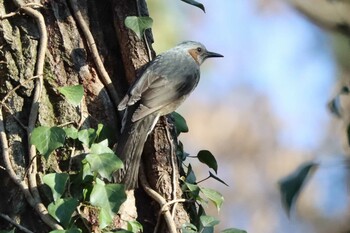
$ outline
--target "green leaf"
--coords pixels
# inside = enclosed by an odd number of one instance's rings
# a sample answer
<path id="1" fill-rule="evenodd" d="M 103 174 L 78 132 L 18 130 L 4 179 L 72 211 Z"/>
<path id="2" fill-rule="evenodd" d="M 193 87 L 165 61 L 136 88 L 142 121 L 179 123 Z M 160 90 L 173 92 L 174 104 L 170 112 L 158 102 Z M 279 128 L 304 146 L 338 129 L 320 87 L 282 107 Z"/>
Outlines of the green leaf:
<path id="1" fill-rule="evenodd" d="M 83 165 L 82 169 L 81 173 L 82 171 L 82 180 L 83 182 L 88 181 L 90 181 L 90 178 L 89 177 L 94 175 L 91 170 L 91 167 L 89 162 L 85 159 L 83 160 L 82 161 L 82 165 Z"/>
<path id="2" fill-rule="evenodd" d="M 127 223 L 127 227 L 128 231 L 130 231 L 134 233 L 143 232 L 143 226 L 137 221 L 130 221 Z"/>
<path id="3" fill-rule="evenodd" d="M 108 147 L 108 140 L 103 140 L 105 141 L 100 141 L 102 142 L 92 144 L 90 149 L 90 153 L 95 154 L 112 153 L 114 153 L 112 149 Z"/>
<path id="4" fill-rule="evenodd" d="M 58 88 L 58 91 L 65 96 L 66 100 L 71 104 L 74 106 L 78 106 L 80 103 L 83 97 L 84 93 L 84 89 L 82 85 L 76 85 L 74 86 L 70 86 L 62 87 Z"/>
<path id="5" fill-rule="evenodd" d="M 100 207 L 99 220 L 99 224 L 101 229 L 102 229 L 111 223 L 113 218 L 114 214 L 118 212 L 120 205 L 126 200 L 126 196 L 124 186 L 120 184 L 106 184 L 101 180 L 97 178 L 96 182 L 90 195 L 90 203 L 95 206 Z"/>
<path id="6" fill-rule="evenodd" d="M 178 133 L 178 135 L 181 133 L 185 133 L 189 131 L 189 129 L 187 125 L 186 121 L 179 113 L 175 112 L 174 113 L 173 111 L 172 116 L 174 119 L 174 121 L 177 133 Z"/>
<path id="7" fill-rule="evenodd" d="M 192 184 L 185 182 L 184 183 L 185 186 L 189 192 L 191 197 L 196 200 L 200 199 L 199 194 L 200 189 L 198 185 Z"/>
<path id="8" fill-rule="evenodd" d="M 180 0 L 182 1 L 194 6 L 195 6 L 203 10 L 203 12 L 205 12 L 205 8 L 204 5 L 194 0 Z"/>
<path id="9" fill-rule="evenodd" d="M 243 230 L 235 228 L 228 228 L 230 229 L 226 229 L 220 232 L 221 233 L 248 233 L 244 230 Z"/>
<path id="10" fill-rule="evenodd" d="M 90 147 L 93 142 L 94 142 L 97 137 L 96 131 L 92 128 L 88 128 L 90 129 L 84 129 L 79 131 L 78 133 L 78 137 L 79 141 L 80 141 L 85 145 Z"/>
<path id="11" fill-rule="evenodd" d="M 41 126 L 36 128 L 35 128 L 32 133 L 30 139 L 30 143 L 36 146 L 37 150 L 47 159 L 50 154 L 56 149 L 64 145 L 65 139 L 65 135 L 66 135 L 64 130 L 58 127 L 49 127 Z"/>
<path id="12" fill-rule="evenodd" d="M 86 156 L 85 160 L 89 163 L 91 172 L 97 172 L 100 176 L 109 180 L 110 181 L 112 177 L 113 172 L 121 168 L 123 168 L 123 164 L 122 162 L 114 153 L 108 146 L 108 142 L 109 141 L 105 140 L 101 142 L 96 144 L 92 144 L 90 151 L 91 153 Z"/>
<path id="13" fill-rule="evenodd" d="M 224 182 L 224 181 L 213 174 L 209 171 L 209 176 L 214 179 L 227 186 L 230 186 L 228 184 Z"/>
<path id="14" fill-rule="evenodd" d="M 121 160 L 113 153 L 105 153 L 101 154 L 88 154 L 86 157 L 86 161 L 90 164 L 91 170 L 92 172 L 96 172 L 102 177 L 107 179 L 111 182 L 113 172 L 123 167 L 123 164 Z"/>
<path id="15" fill-rule="evenodd" d="M 69 127 L 67 128 L 63 128 L 64 132 L 65 131 L 67 139 L 68 138 L 77 139 L 78 137 L 78 129 L 77 129 L 74 127 Z"/>
<path id="16" fill-rule="evenodd" d="M 185 161 L 187 157 L 189 154 L 184 151 L 182 142 L 180 141 L 179 140 L 176 150 L 176 154 L 180 161 L 181 162 Z"/>
<path id="17" fill-rule="evenodd" d="M 197 227 L 194 225 L 190 223 L 184 223 L 182 226 L 182 233 L 197 233 L 198 231 L 197 232 Z"/>
<path id="18" fill-rule="evenodd" d="M 62 230 L 55 230 L 48 232 L 51 233 L 80 233 L 83 231 L 77 228 L 70 228 L 72 229 Z"/>
<path id="19" fill-rule="evenodd" d="M 66 199 L 59 199 L 56 201 L 49 204 L 48 209 L 49 214 L 53 217 L 65 227 L 68 227 L 69 224 L 71 219 L 72 215 L 79 203 L 78 199 L 72 198 L 68 198 Z"/>
<path id="20" fill-rule="evenodd" d="M 217 162 L 215 158 L 210 151 L 206 150 L 202 150 L 198 152 L 197 156 L 200 162 L 204 163 L 205 164 L 210 168 L 211 168 L 217 173 L 218 166 Z"/>
<path id="21" fill-rule="evenodd" d="M 218 192 L 212 189 L 208 188 L 200 188 L 200 190 L 209 200 L 213 202 L 217 209 L 219 211 L 223 203 L 224 199 L 222 195 Z"/>
<path id="22" fill-rule="evenodd" d="M 149 17 L 145 16 L 138 17 L 136 16 L 129 16 L 125 19 L 124 23 L 126 27 L 130 29 L 141 39 L 145 30 L 152 27 L 153 21 L 153 19 Z"/>
<path id="23" fill-rule="evenodd" d="M 192 164 L 189 164 L 187 169 L 186 180 L 187 183 L 195 184 L 196 182 L 196 177 L 191 165 Z"/>
<path id="24" fill-rule="evenodd" d="M 54 201 L 55 201 L 60 198 L 63 194 L 64 193 L 66 184 L 68 180 L 69 175 L 66 173 L 53 173 L 49 174 L 46 174 L 43 178 L 43 182 L 51 188 L 49 189 L 51 189 Z"/>
<path id="25" fill-rule="evenodd" d="M 0 230 L 0 233 L 15 233 L 15 228 L 14 228 L 10 230 Z"/>
<path id="26" fill-rule="evenodd" d="M 201 217 L 200 215 L 200 220 L 203 227 L 213 227 L 218 224 L 220 223 L 218 222 L 221 222 L 212 216 L 202 215 Z"/>
<path id="27" fill-rule="evenodd" d="M 279 187 L 283 204 L 286 209 L 286 210 L 289 215 L 291 208 L 294 204 L 297 199 L 302 187 L 306 182 L 307 178 L 310 178 L 310 173 L 315 170 L 316 167 L 317 169 L 318 164 L 313 162 L 306 162 L 300 166 L 292 173 L 286 177 L 279 181 Z"/>
<path id="28" fill-rule="evenodd" d="M 103 124 L 98 124 L 96 132 L 96 138 L 97 136 L 96 141 L 98 138 L 100 142 L 101 141 L 103 140 L 100 140 L 100 137 L 102 132 L 104 128 Z M 108 140 L 107 143 L 108 145 Z"/>

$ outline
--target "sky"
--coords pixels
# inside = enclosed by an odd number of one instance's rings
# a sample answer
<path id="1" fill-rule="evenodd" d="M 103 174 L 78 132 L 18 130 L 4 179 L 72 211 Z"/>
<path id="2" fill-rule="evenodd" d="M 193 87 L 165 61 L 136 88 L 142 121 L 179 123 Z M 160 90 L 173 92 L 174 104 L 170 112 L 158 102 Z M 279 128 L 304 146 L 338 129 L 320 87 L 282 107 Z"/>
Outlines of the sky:
<path id="1" fill-rule="evenodd" d="M 253 92 L 261 92 L 268 95 L 272 103 L 274 111 L 288 123 L 280 135 L 281 141 L 299 148 L 314 148 L 318 146 L 318 127 L 330 118 L 326 106 L 331 95 L 330 90 L 336 74 L 336 65 L 333 60 L 328 39 L 321 30 L 307 21 L 293 10 L 286 7 L 281 9 L 281 13 L 257 12 L 253 1 L 234 1 L 226 0 L 218 4 L 211 1 L 206 1 L 207 12 L 205 16 L 201 16 L 201 24 L 205 27 L 193 32 L 193 38 L 204 42 L 208 48 L 223 53 L 226 58 L 222 60 L 210 61 L 215 68 L 211 69 L 210 80 L 202 81 L 204 91 L 211 88 L 221 89 L 214 97 L 224 99 L 226 94 L 231 91 L 234 86 L 241 85 L 247 85 L 251 87 Z M 192 32 L 192 27 L 198 28 L 188 22 L 186 27 L 188 32 Z M 221 16 L 217 18 L 217 11 Z M 301 123 L 304 127 L 298 127 Z M 220 82 L 216 81 L 219 76 Z"/>
<path id="2" fill-rule="evenodd" d="M 257 0 L 222 0 L 218 1 L 204 0 L 200 2 L 206 6 L 206 13 L 180 1 L 165 0 L 163 4 L 170 9 L 176 20 L 175 26 L 165 28 L 157 24 L 167 25 L 168 20 L 165 15 L 163 19 L 155 19 L 153 32 L 155 39 L 155 48 L 158 53 L 173 45 L 184 40 L 194 40 L 202 42 L 210 50 L 224 55 L 224 59 L 215 59 L 206 61 L 202 66 L 200 83 L 189 99 L 180 107 L 179 112 L 189 115 L 196 111 L 191 102 L 219 105 L 231 108 L 234 114 L 236 102 L 229 99 L 233 91 L 237 90 L 242 86 L 248 93 L 242 96 L 261 94 L 268 97 L 272 110 L 280 118 L 282 126 L 278 130 L 277 143 L 299 150 L 313 152 L 319 148 L 324 139 L 323 130 L 333 117 L 327 109 L 327 105 L 333 94 L 333 89 L 337 74 L 337 67 L 331 47 L 330 38 L 320 29 L 311 23 L 290 7 L 282 4 L 276 5 L 275 9 L 257 9 Z M 316 174 L 309 188 L 321 191 L 313 201 L 321 213 L 332 215 L 343 215 L 346 207 L 343 203 L 347 200 L 346 191 L 346 173 L 337 166 L 322 167 Z M 248 229 L 257 216 L 257 212 L 244 211 L 244 204 L 236 203 L 230 214 L 243 228 Z M 285 226 L 289 226 L 289 232 L 298 232 L 302 229 L 312 232 L 310 226 L 305 226 L 301 221 L 296 225 L 285 216 L 282 216 L 268 232 L 280 232 Z M 283 211 L 279 206 L 279 215 L 284 215 Z M 163 39 L 166 33 L 170 35 L 168 39 Z M 341 163 L 334 159 L 332 163 Z M 254 179 L 259 180 L 259 173 Z M 247 100 L 242 99 L 242 104 Z M 192 147 L 198 149 L 196 145 Z"/>

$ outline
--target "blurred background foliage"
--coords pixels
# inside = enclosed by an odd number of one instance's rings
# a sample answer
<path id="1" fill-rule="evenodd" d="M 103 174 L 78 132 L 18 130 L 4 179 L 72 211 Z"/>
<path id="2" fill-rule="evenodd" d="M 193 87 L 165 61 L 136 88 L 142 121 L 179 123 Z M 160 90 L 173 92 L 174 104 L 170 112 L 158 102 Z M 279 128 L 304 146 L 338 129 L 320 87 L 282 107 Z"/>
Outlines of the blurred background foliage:
<path id="1" fill-rule="evenodd" d="M 301 13 L 284 0 L 247 0 L 241 1 L 223 0 L 217 1 L 201 0 L 206 8 L 206 13 L 181 1 L 165 0 L 147 0 L 150 14 L 154 21 L 152 30 L 155 39 L 154 48 L 158 54 L 184 40 L 196 40 L 202 42 L 210 50 L 223 54 L 226 58 L 207 61 L 202 67 L 201 82 L 193 94 L 178 111 L 187 121 L 190 131 L 180 136 L 186 152 L 195 156 L 200 149 L 209 149 L 216 157 L 219 164 L 218 174 L 230 187 L 226 187 L 215 181 L 207 181 L 202 185 L 216 189 L 224 195 L 225 199 L 224 205 L 218 214 L 210 204 L 208 210 L 212 215 L 217 215 L 221 221 L 219 228 L 223 229 L 234 226 L 246 230 L 250 233 L 258 232 L 267 233 L 294 233 L 298 232 L 317 233 L 342 233 L 350 231 L 349 212 L 349 174 L 347 160 L 349 153 L 346 131 L 350 111 L 346 111 L 350 105 L 347 95 L 338 96 L 343 110 L 342 118 L 336 117 L 330 113 L 327 106 L 330 100 L 336 97 L 342 87 L 349 85 L 350 65 L 350 43 L 349 38 L 337 33 L 322 30 Z M 300 164 L 312 160 L 321 164 L 305 186 L 289 218 L 283 208 L 278 190 L 278 181 L 295 170 Z M 207 176 L 208 172 L 206 166 L 197 163 L 195 169 L 198 181 Z M 318 8 L 317 1 L 311 1 L 314 7 Z"/>

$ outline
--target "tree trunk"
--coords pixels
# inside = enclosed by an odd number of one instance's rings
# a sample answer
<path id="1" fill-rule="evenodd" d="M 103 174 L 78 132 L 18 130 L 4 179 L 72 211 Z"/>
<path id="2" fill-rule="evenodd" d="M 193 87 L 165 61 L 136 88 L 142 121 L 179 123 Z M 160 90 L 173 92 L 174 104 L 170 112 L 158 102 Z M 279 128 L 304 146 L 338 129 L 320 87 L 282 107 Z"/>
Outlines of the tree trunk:
<path id="1" fill-rule="evenodd" d="M 1 152 L 2 158 L 0 162 L 0 229 L 12 229 L 16 223 L 34 232 L 49 232 L 51 228 L 59 230 L 60 226 L 46 211 L 48 201 L 44 194 L 45 187 L 40 178 L 44 174 L 50 172 L 70 172 L 68 164 L 71 158 L 64 157 L 64 151 L 56 150 L 48 161 L 32 152 L 33 148 L 28 141 L 34 126 L 53 126 L 72 125 L 78 128 L 96 128 L 100 122 L 112 132 L 109 142 L 110 147 L 117 143 L 120 121 L 117 105 L 126 92 L 129 85 L 137 76 L 138 70 L 149 61 L 149 57 L 153 57 L 154 53 L 151 47 L 149 52 L 146 42 L 151 46 L 152 41 L 151 31 L 147 31 L 145 38 L 140 39 L 131 31 L 124 26 L 125 16 L 148 15 L 145 1 L 111 0 L 107 1 L 47 0 L 40 1 L 42 5 L 26 3 L 19 0 L 0 1 L 0 14 L 3 18 L 0 22 L 0 42 L 1 46 L 0 61 L 0 89 L 1 103 L 0 116 Z M 149 185 L 160 194 L 166 202 L 182 196 L 178 182 L 179 174 L 175 152 L 176 140 L 173 124 L 164 116 L 145 145 L 143 165 Z M 136 219 L 144 225 L 144 232 L 152 232 L 157 224 L 160 205 L 143 190 L 145 185 L 135 190 L 136 209 L 129 206 L 122 210 L 128 212 L 129 220 Z M 68 86 L 82 84 L 84 88 L 84 99 L 78 108 L 68 103 L 58 91 L 59 87 Z M 189 217 L 180 202 L 176 208 L 174 220 L 178 230 L 184 222 L 189 222 Z M 125 222 L 116 220 L 114 228 L 125 226 Z M 43 49 L 45 56 L 42 65 L 40 65 Z M 130 192 L 128 198 L 133 199 L 133 192 Z M 158 228 L 160 232 L 166 232 L 165 228 Z M 130 213 L 130 209 L 135 209 L 136 213 Z M 14 223 L 4 218 L 8 216 Z M 47 32 L 47 41 L 44 40 Z M 175 186 L 177 191 L 172 191 Z"/>

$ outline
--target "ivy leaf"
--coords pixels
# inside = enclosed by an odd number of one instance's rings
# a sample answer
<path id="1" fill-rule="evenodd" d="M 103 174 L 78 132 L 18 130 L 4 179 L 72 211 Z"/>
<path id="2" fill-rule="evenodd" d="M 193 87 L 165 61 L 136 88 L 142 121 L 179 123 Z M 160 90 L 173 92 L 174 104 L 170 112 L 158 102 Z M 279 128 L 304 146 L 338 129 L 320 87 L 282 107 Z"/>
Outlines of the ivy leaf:
<path id="1" fill-rule="evenodd" d="M 216 218 L 212 216 L 203 215 L 201 216 L 200 217 L 200 221 L 203 227 L 214 227 L 215 225 L 219 224 L 220 221 L 216 219 Z"/>
<path id="2" fill-rule="evenodd" d="M 91 181 L 91 177 L 93 177 L 93 172 L 92 174 L 90 163 L 85 159 L 83 159 L 82 162 L 82 171 L 81 169 L 82 182 L 86 182 Z"/>
<path id="3" fill-rule="evenodd" d="M 90 195 L 90 203 L 95 206 L 100 207 L 99 220 L 99 224 L 101 229 L 102 229 L 109 225 L 112 221 L 114 214 L 118 212 L 120 205 L 126 200 L 126 196 L 124 186 L 120 184 L 106 184 L 101 180 L 97 178 L 96 182 Z"/>
<path id="4" fill-rule="evenodd" d="M 102 132 L 104 128 L 103 124 L 98 124 L 96 132 L 96 139 L 100 139 L 101 138 L 100 135 L 101 137 L 101 132 Z M 103 140 L 98 140 L 101 141 Z"/>
<path id="5" fill-rule="evenodd" d="M 15 233 L 15 228 L 14 228 L 10 230 L 0 230 L 0 233 Z"/>
<path id="6" fill-rule="evenodd" d="M 79 131 L 78 133 L 78 137 L 79 141 L 80 141 L 85 145 L 90 147 L 93 142 L 94 142 L 97 137 L 96 131 L 92 128 L 88 128 L 90 129 L 84 129 Z"/>
<path id="7" fill-rule="evenodd" d="M 215 232 L 214 231 L 214 226 L 218 224 L 220 221 L 215 218 L 211 216 L 203 215 L 201 215 L 200 218 L 200 228 L 201 226 L 200 232 L 211 233 Z"/>
<path id="8" fill-rule="evenodd" d="M 66 127 L 68 128 L 63 128 L 64 132 L 65 131 L 67 139 L 68 138 L 77 139 L 78 137 L 78 129 L 77 129 L 74 127 Z"/>
<path id="9" fill-rule="evenodd" d="M 200 189 L 198 185 L 194 184 L 191 184 L 187 182 L 184 182 L 185 189 L 186 187 L 189 192 L 191 197 L 196 200 L 200 199 L 199 194 Z M 186 189 L 185 190 L 186 192 Z"/>
<path id="10" fill-rule="evenodd" d="M 228 184 L 218 177 L 213 174 L 209 171 L 209 176 L 214 179 L 227 186 L 230 186 Z"/>
<path id="11" fill-rule="evenodd" d="M 204 163 L 205 164 L 210 168 L 211 168 L 217 173 L 218 166 L 217 162 L 215 158 L 210 151 L 206 150 L 202 150 L 198 152 L 197 156 L 200 162 Z"/>
<path id="12" fill-rule="evenodd" d="M 48 159 L 49 155 L 56 149 L 64 145 L 66 135 L 64 130 L 58 127 L 49 127 L 41 126 L 36 128 L 35 128 L 32 133 L 30 139 L 30 143 L 36 146 L 37 150 L 46 158 L 44 159 Z"/>
<path id="13" fill-rule="evenodd" d="M 83 97 L 84 93 L 84 89 L 82 85 L 76 85 L 74 86 L 70 86 L 62 87 L 58 88 L 58 91 L 65 96 L 66 100 L 71 104 L 74 106 L 78 106 L 80 103 Z"/>
<path id="14" fill-rule="evenodd" d="M 76 228 L 70 228 L 72 229 L 64 230 L 55 230 L 48 232 L 51 233 L 82 233 L 82 231 L 80 229 Z"/>
<path id="15" fill-rule="evenodd" d="M 177 133 L 178 133 L 178 135 L 181 133 L 185 133 L 189 131 L 189 129 L 187 125 L 186 121 L 179 113 L 175 112 L 174 112 L 171 114 L 174 119 L 174 121 Z"/>
<path id="16" fill-rule="evenodd" d="M 189 183 L 194 184 L 196 183 L 196 177 L 194 172 L 193 171 L 192 166 L 193 165 L 189 164 L 187 170 L 186 178 L 185 181 Z"/>
<path id="17" fill-rule="evenodd" d="M 125 19 L 124 23 L 126 27 L 130 29 L 141 39 L 143 34 L 146 29 L 151 28 L 153 23 L 153 19 L 149 17 L 145 16 L 139 16 L 141 17 L 133 16 L 129 16 Z"/>
<path id="18" fill-rule="evenodd" d="M 49 214 L 53 217 L 65 227 L 68 227 L 69 224 L 71 219 L 72 215 L 79 203 L 78 199 L 72 198 L 68 198 L 66 199 L 59 199 L 56 201 L 49 204 L 48 209 Z"/>
<path id="19" fill-rule="evenodd" d="M 110 181 L 112 177 L 113 172 L 121 168 L 123 168 L 123 164 L 122 162 L 114 153 L 108 146 L 108 142 L 109 141 L 105 140 L 99 143 L 93 144 L 92 145 L 90 151 L 91 153 L 86 156 L 85 160 L 89 163 L 91 172 L 97 172 L 100 176 L 109 180 Z"/>
<path id="20" fill-rule="evenodd" d="M 58 200 L 63 194 L 64 193 L 66 184 L 68 180 L 69 175 L 66 173 L 52 173 L 50 174 L 46 174 L 43 178 L 43 182 L 51 188 L 49 189 L 51 189 L 54 201 Z"/>
<path id="21" fill-rule="evenodd" d="M 182 233 L 197 233 L 198 231 L 197 232 L 197 227 L 194 225 L 190 223 L 184 223 L 182 226 Z"/>
<path id="22" fill-rule="evenodd" d="M 143 226 L 137 221 L 128 221 L 127 226 L 128 231 L 136 233 L 139 232 L 143 232 Z"/>
<path id="23" fill-rule="evenodd" d="M 203 12 L 205 12 L 205 8 L 204 5 L 194 0 L 180 0 L 182 1 L 189 4 L 197 7 L 203 10 Z"/>
<path id="24" fill-rule="evenodd" d="M 102 177 L 107 179 L 111 182 L 112 175 L 115 171 L 123 167 L 123 164 L 121 160 L 113 153 L 104 153 L 102 154 L 88 154 L 86 157 L 86 161 L 90 164 L 91 170 L 92 172 L 96 172 Z"/>
<path id="25" fill-rule="evenodd" d="M 200 190 L 209 200 L 213 202 L 217 209 L 219 211 L 223 203 L 224 199 L 222 195 L 218 192 L 212 189 L 208 188 L 200 188 Z"/>
<path id="26" fill-rule="evenodd" d="M 105 140 L 101 141 L 102 142 L 92 144 L 90 149 L 90 153 L 95 154 L 110 153 L 114 153 L 113 150 L 108 147 L 108 140 Z"/>
<path id="27" fill-rule="evenodd" d="M 228 228 L 230 229 L 226 229 L 220 232 L 221 233 L 248 233 L 244 230 L 243 230 L 235 228 Z"/>
<path id="28" fill-rule="evenodd" d="M 310 173 L 315 170 L 315 169 L 318 165 L 317 163 L 311 162 L 306 162 L 299 167 L 292 173 L 286 177 L 279 181 L 279 187 L 283 204 L 288 214 L 289 215 L 291 207 L 292 207 L 297 199 L 300 192 L 308 177 L 309 178 L 310 177 Z"/>

